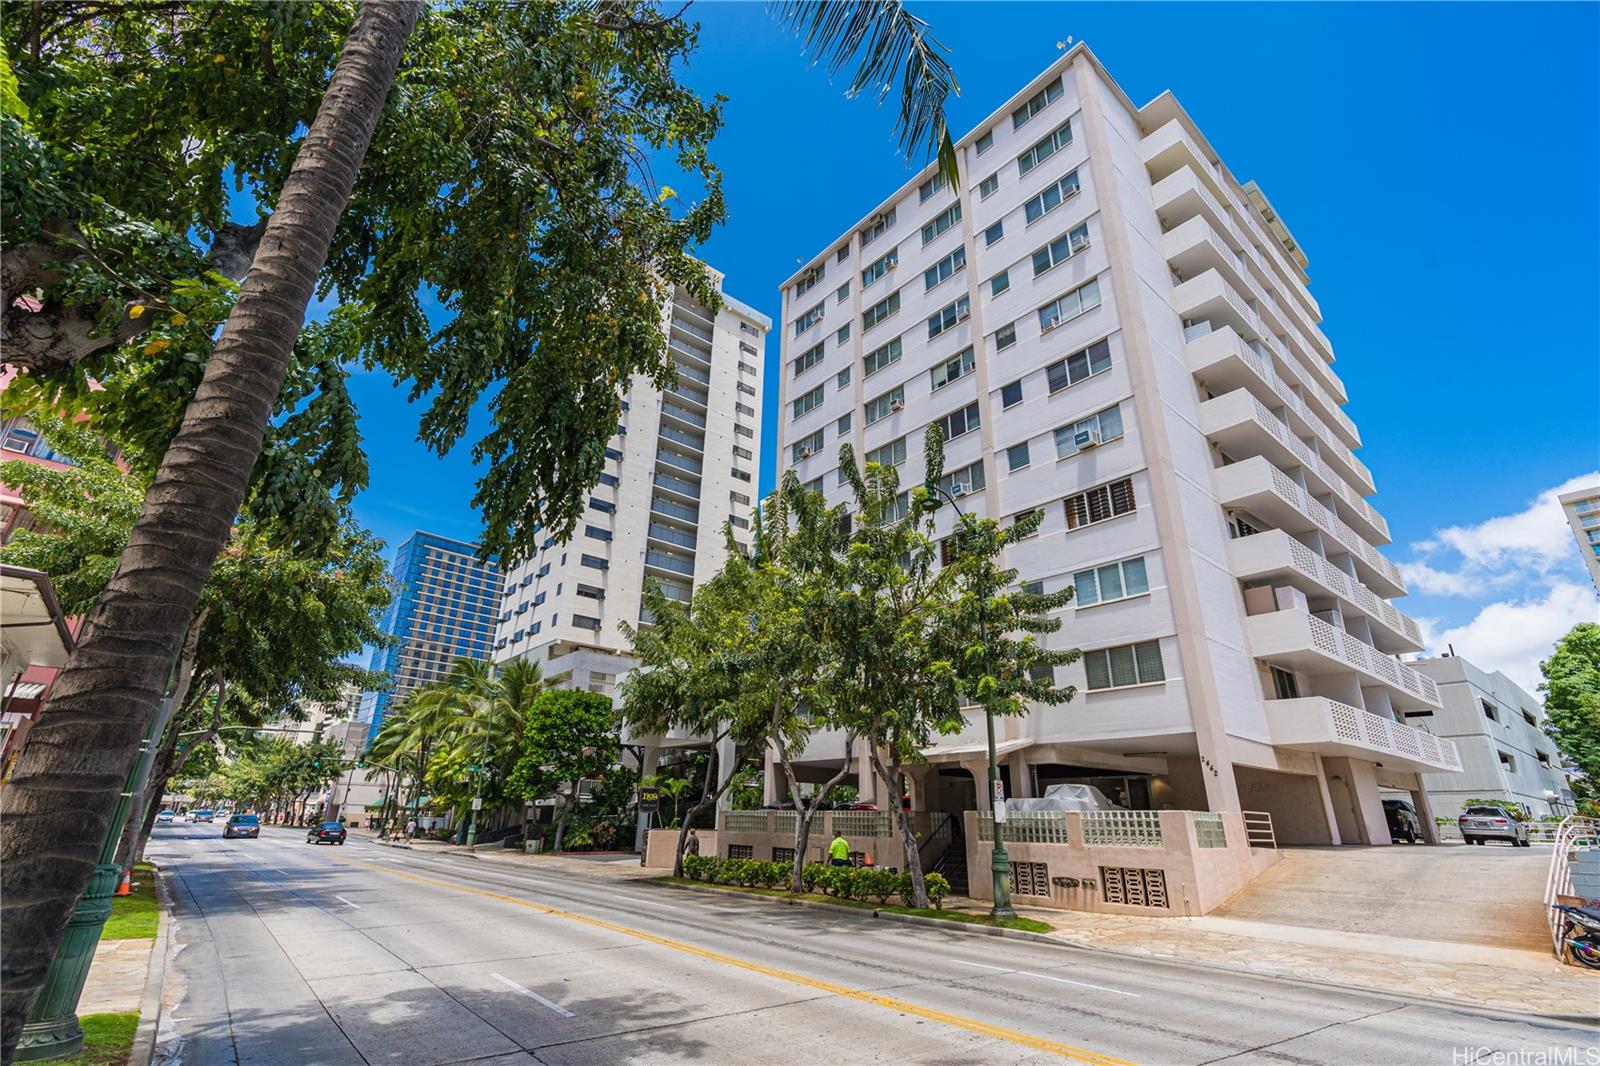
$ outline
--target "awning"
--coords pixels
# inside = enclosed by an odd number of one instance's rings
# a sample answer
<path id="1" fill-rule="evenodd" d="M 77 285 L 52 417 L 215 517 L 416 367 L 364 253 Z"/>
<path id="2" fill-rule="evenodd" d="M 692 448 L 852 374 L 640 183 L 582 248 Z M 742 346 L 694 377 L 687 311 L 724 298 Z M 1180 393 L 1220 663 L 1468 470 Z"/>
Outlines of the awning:
<path id="1" fill-rule="evenodd" d="M 952 746 L 935 745 L 924 750 L 923 754 L 928 762 L 954 762 L 981 756 L 986 757 L 988 753 L 987 741 L 974 744 L 969 743 Z M 997 757 L 1032 745 L 1034 741 L 1026 739 L 997 741 L 995 747 Z"/>

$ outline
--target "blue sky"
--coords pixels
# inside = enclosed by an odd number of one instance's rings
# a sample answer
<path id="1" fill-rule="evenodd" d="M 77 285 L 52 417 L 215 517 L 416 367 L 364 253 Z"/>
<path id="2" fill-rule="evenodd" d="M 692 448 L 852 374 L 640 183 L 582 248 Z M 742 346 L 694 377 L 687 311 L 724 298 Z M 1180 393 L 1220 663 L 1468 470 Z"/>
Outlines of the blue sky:
<path id="1" fill-rule="evenodd" d="M 1257 179 L 1302 244 L 1364 448 L 1395 543 L 1384 551 L 1408 568 L 1414 594 L 1399 605 L 1460 653 L 1531 685 L 1535 660 L 1572 621 L 1596 619 L 1596 600 L 1550 490 L 1600 468 L 1600 328 L 1595 285 L 1600 256 L 1600 62 L 1600 6 L 1575 4 L 1154 4 L 942 3 L 913 5 L 948 46 L 963 93 L 950 107 L 951 128 L 963 134 L 1058 55 L 1057 41 L 1085 40 L 1137 104 L 1171 88 L 1241 180 Z M 724 172 L 731 219 L 702 251 L 735 296 L 778 318 L 778 284 L 909 175 L 892 142 L 893 113 L 842 95 L 756 3 L 697 3 L 689 13 L 703 25 L 700 52 L 684 77 L 700 91 L 730 97 L 714 156 Z M 353 382 L 374 475 L 356 513 L 393 546 L 418 527 L 471 539 L 480 527 L 470 503 L 475 476 L 465 446 L 441 460 L 415 442 L 416 413 L 385 377 L 365 374 Z M 777 336 L 767 346 L 767 380 L 776 382 Z M 762 489 L 772 484 L 774 451 L 763 450 Z M 768 432 L 775 426 L 776 388 L 766 394 Z"/>

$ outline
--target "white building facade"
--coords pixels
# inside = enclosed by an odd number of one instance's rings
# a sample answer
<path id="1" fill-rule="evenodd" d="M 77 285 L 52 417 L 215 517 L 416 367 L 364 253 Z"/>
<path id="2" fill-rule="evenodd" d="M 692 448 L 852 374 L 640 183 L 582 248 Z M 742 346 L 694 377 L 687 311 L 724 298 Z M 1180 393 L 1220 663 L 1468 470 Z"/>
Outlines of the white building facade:
<path id="1" fill-rule="evenodd" d="M 1593 487 L 1560 495 L 1559 500 L 1596 590 L 1600 593 L 1600 484 Z"/>
<path id="2" fill-rule="evenodd" d="M 1432 733 L 1455 743 L 1462 766 L 1460 773 L 1423 775 L 1423 783 L 1438 817 L 1456 817 L 1467 799 L 1496 799 L 1524 805 L 1533 817 L 1564 816 L 1575 812 L 1574 796 L 1555 743 L 1544 731 L 1546 715 L 1539 700 L 1498 671 L 1486 673 L 1458 655 L 1415 661 L 1411 666 L 1435 681 L 1441 694 L 1441 708 L 1426 719 Z"/>
<path id="3" fill-rule="evenodd" d="M 1073 701 L 998 724 L 1007 794 L 1028 796 L 1055 782 L 1091 782 L 1129 807 L 1269 811 L 1284 842 L 1388 842 L 1379 786 L 1421 793 L 1417 774 L 1455 768 L 1452 746 L 1402 720 L 1408 710 L 1440 707 L 1435 683 L 1396 658 L 1422 648 L 1417 625 L 1388 602 L 1406 592 L 1398 568 L 1376 550 L 1389 540 L 1351 418 L 1299 248 L 1256 185 L 1238 183 L 1170 93 L 1136 108 L 1083 45 L 1073 48 L 957 144 L 963 182 L 953 191 L 931 166 L 879 204 L 784 284 L 777 462 L 837 503 L 846 496 L 837 450 L 847 440 L 865 459 L 897 464 L 905 488 L 922 482 L 921 439 L 930 422 L 946 428 L 946 487 L 962 496 L 962 510 L 1002 520 L 1042 508 L 1040 533 L 1011 549 L 1007 563 L 1051 591 L 1072 583 L 1078 593 L 1052 643 L 1085 651 L 1057 680 L 1078 687 Z M 931 810 L 987 809 L 981 718 L 940 741 L 912 783 L 913 803 Z M 818 736 L 806 754 L 818 773 L 838 763 L 840 738 Z M 943 537 L 957 520 L 946 507 L 935 534 Z"/>

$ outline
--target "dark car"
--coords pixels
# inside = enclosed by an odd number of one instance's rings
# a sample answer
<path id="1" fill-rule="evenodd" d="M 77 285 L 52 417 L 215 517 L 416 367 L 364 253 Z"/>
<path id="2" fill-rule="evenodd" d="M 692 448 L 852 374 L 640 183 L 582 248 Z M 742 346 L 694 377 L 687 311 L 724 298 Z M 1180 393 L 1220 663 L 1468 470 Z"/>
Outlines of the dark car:
<path id="1" fill-rule="evenodd" d="M 312 828 L 308 833 L 307 842 L 315 844 L 328 843 L 341 845 L 345 843 L 347 832 L 344 826 L 336 821 L 329 821 Z"/>
<path id="2" fill-rule="evenodd" d="M 209 809 L 196 809 L 191 812 L 191 818 L 193 822 L 198 823 L 204 822 L 209 824 L 213 819 L 213 811 Z"/>
<path id="3" fill-rule="evenodd" d="M 1421 821 L 1414 808 L 1409 802 L 1403 800 L 1390 799 L 1382 801 L 1392 841 L 1397 842 L 1403 840 L 1408 843 L 1416 843 L 1422 839 Z"/>
<path id="4" fill-rule="evenodd" d="M 255 814 L 233 814 L 224 826 L 223 838 L 245 837 L 256 838 L 260 833 L 259 817 Z"/>
<path id="5" fill-rule="evenodd" d="M 1482 845 L 1489 839 L 1503 840 L 1514 847 L 1530 847 L 1529 830 L 1527 825 L 1511 807 L 1484 805 L 1467 806 L 1457 820 L 1465 843 Z"/>

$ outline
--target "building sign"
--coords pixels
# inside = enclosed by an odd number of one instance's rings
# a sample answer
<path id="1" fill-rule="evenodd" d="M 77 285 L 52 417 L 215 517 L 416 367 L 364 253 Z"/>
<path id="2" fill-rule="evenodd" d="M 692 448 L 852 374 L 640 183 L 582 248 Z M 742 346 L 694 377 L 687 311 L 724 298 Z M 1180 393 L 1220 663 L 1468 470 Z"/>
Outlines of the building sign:
<path id="1" fill-rule="evenodd" d="M 660 798 L 660 791 L 658 787 L 640 787 L 638 794 L 639 813 L 644 814 L 654 814 L 659 810 Z"/>

